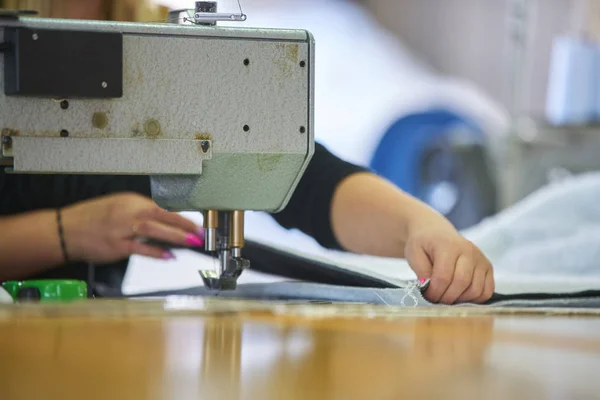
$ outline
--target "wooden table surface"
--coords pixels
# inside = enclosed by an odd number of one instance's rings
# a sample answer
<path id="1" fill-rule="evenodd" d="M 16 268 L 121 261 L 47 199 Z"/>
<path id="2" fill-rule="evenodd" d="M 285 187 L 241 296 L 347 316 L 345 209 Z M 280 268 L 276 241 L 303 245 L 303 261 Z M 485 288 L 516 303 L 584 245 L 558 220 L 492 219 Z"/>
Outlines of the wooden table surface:
<path id="1" fill-rule="evenodd" d="M 163 301 L 136 300 L 107 301 L 93 300 L 67 305 L 36 305 L 0 306 L 0 400 L 107 399 L 340 399 L 600 399 L 600 312 L 541 311 L 440 308 L 428 309 L 402 309 L 374 306 L 269 304 L 211 299 L 174 298 Z"/>

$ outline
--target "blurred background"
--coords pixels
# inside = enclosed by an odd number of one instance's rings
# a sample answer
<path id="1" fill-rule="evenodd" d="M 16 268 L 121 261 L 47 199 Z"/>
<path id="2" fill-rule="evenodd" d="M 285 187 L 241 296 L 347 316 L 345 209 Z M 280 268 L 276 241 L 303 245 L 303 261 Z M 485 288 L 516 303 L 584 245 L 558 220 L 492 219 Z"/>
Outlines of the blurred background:
<path id="1" fill-rule="evenodd" d="M 308 29 L 316 39 L 316 77 L 315 138 L 341 158 L 370 168 L 403 189 L 426 202 L 450 219 L 458 229 L 467 229 L 519 201 L 539 188 L 572 175 L 600 169 L 600 130 L 596 127 L 600 114 L 600 1 L 590 0 L 241 0 L 241 6 L 248 17 L 243 26 Z M 127 21 L 165 21 L 170 8 L 193 8 L 194 1 L 185 0 L 0 0 L 0 6 L 13 9 L 37 9 L 45 17 L 104 19 Z M 316 244 L 297 232 L 284 232 L 266 215 L 255 213 L 248 216 L 248 234 L 281 243 L 293 242 L 298 249 L 318 249 Z M 219 12 L 239 11 L 238 0 L 220 0 Z"/>

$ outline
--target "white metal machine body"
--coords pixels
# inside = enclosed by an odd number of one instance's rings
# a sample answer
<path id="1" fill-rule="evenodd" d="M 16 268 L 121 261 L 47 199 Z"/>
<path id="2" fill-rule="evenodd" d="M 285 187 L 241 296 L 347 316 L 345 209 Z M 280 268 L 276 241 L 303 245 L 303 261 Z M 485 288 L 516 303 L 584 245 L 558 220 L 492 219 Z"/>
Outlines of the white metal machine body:
<path id="1" fill-rule="evenodd" d="M 226 274 L 228 258 L 239 258 L 243 240 L 243 210 L 277 212 L 286 206 L 313 154 L 314 41 L 309 32 L 298 30 L 273 30 L 162 23 L 126 23 L 5 17 L 0 19 L 0 128 L 2 139 L 0 165 L 12 173 L 106 174 L 150 175 L 153 197 L 160 206 L 173 211 L 196 210 L 214 213 L 204 221 L 207 229 L 207 251 L 227 251 L 218 274 Z"/>

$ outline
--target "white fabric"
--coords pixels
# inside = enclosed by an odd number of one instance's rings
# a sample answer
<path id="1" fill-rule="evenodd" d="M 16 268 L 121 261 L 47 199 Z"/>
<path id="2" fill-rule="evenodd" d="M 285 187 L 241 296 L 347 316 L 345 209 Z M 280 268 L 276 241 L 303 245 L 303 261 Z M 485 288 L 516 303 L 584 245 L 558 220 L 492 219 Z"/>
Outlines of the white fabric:
<path id="1" fill-rule="evenodd" d="M 500 292 L 530 292 L 539 291 L 536 287 L 544 288 L 548 291 L 565 291 L 596 288 L 600 289 L 600 200 L 600 173 L 588 173 L 563 180 L 544 187 L 514 206 L 463 233 L 481 248 L 494 264 Z"/>

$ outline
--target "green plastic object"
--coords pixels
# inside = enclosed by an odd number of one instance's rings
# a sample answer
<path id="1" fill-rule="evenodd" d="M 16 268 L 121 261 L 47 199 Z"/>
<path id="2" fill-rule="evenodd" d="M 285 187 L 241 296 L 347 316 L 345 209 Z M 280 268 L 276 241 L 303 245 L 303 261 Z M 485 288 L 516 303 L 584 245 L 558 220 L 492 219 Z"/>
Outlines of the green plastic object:
<path id="1" fill-rule="evenodd" d="M 87 283 L 83 281 L 73 280 L 29 280 L 25 281 L 11 281 L 3 282 L 2 285 L 16 301 L 18 300 L 19 290 L 26 288 L 36 288 L 39 292 L 40 297 L 39 301 L 44 302 L 67 302 L 75 300 L 84 299 L 88 297 Z"/>

